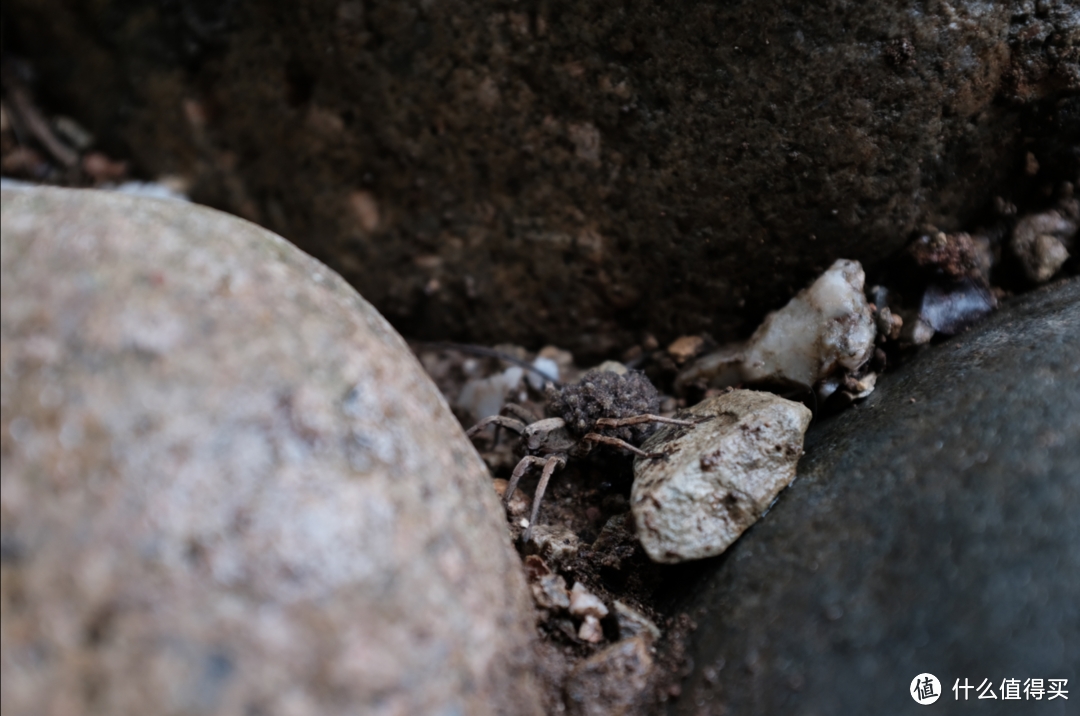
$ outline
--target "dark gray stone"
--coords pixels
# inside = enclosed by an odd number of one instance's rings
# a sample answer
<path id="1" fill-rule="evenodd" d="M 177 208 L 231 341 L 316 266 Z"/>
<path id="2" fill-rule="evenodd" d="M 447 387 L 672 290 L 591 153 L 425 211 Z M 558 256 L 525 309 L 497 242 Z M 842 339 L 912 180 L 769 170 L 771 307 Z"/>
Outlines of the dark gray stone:
<path id="1" fill-rule="evenodd" d="M 937 675 L 945 692 L 933 713 L 1073 713 L 1080 694 L 1080 338 L 1080 281 L 1072 280 L 1019 298 L 977 327 L 927 351 L 879 382 L 877 390 L 863 403 L 810 429 L 798 477 L 769 514 L 711 566 L 713 570 L 684 605 L 699 624 L 689 651 L 695 665 L 671 714 L 799 713 L 816 714 L 924 713 L 908 693 L 911 680 L 922 671 Z M 999 689 L 1004 678 L 1068 679 L 1069 701 L 1003 703 Z M 977 686 L 986 678 L 992 681 L 999 700 L 955 703 L 952 687 L 957 678 Z"/>

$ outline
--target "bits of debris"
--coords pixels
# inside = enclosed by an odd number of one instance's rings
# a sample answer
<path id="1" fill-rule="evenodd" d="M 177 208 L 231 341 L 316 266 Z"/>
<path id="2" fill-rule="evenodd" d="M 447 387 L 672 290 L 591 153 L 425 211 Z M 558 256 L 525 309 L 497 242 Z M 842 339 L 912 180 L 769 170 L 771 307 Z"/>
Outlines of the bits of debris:
<path id="1" fill-rule="evenodd" d="M 539 356 L 534 359 L 532 364 L 535 369 L 541 373 L 532 370 L 526 374 L 526 378 L 533 389 L 537 391 L 541 391 L 547 382 L 540 373 L 545 374 L 551 380 L 556 382 L 560 380 L 560 370 L 559 366 L 553 359 Z"/>
<path id="2" fill-rule="evenodd" d="M 569 610 L 572 615 L 582 618 L 590 616 L 600 619 L 608 615 L 608 609 L 600 599 L 588 591 L 586 587 L 579 582 L 575 582 L 571 590 Z"/>
<path id="3" fill-rule="evenodd" d="M 537 524 L 533 526 L 530 536 L 529 546 L 534 549 L 549 563 L 558 567 L 569 564 L 577 555 L 581 547 L 580 539 L 572 530 L 556 525 Z"/>
<path id="4" fill-rule="evenodd" d="M 628 372 L 628 368 L 623 363 L 612 360 L 602 362 L 599 366 L 591 370 L 619 375 L 624 375 Z"/>
<path id="5" fill-rule="evenodd" d="M 866 397 L 872 393 L 876 386 L 877 373 L 870 373 L 857 378 L 853 375 L 844 373 L 832 376 L 818 383 L 816 387 L 818 398 L 823 401 L 828 399 L 835 394 L 844 397 L 847 404 Z"/>
<path id="6" fill-rule="evenodd" d="M 531 555 L 525 558 L 525 567 L 535 603 L 542 609 L 558 610 L 569 609 L 571 603 L 570 598 L 564 578 L 552 572 L 541 558 L 535 555 Z"/>
<path id="7" fill-rule="evenodd" d="M 620 547 L 628 543 L 636 543 L 632 530 L 632 525 L 627 524 L 627 512 L 612 517 L 607 520 L 597 538 L 591 546 L 591 551 L 594 555 L 598 553 L 608 553 L 604 564 L 618 570 L 621 566 Z"/>
<path id="8" fill-rule="evenodd" d="M 876 327 L 879 340 L 896 340 L 900 335 L 904 322 L 900 316 L 892 313 L 888 306 L 883 306 L 878 311 L 875 318 Z"/>
<path id="9" fill-rule="evenodd" d="M 993 311 L 997 306 L 997 300 L 982 283 L 967 279 L 947 287 L 933 282 L 927 287 L 923 295 L 919 316 L 932 330 L 945 335 L 953 335 L 972 325 Z"/>
<path id="10" fill-rule="evenodd" d="M 570 713 L 576 716 L 621 716 L 629 712 L 641 692 L 646 688 L 654 664 L 648 645 L 643 637 L 638 636 L 616 642 L 581 663 L 571 672 L 565 687 L 566 704 Z"/>
<path id="11" fill-rule="evenodd" d="M 743 368 L 745 343 L 731 343 L 698 359 L 679 372 L 674 383 L 674 391 L 683 396 L 690 385 L 698 385 L 703 388 L 735 386 L 743 382 Z"/>
<path id="12" fill-rule="evenodd" d="M 805 406 L 765 392 L 736 390 L 707 399 L 681 415 L 687 417 L 711 418 L 691 430 L 667 425 L 645 443 L 649 451 L 666 453 L 667 460 L 635 460 L 635 481 L 632 489 L 631 506 L 639 539 L 651 559 L 658 562 L 673 563 L 720 554 L 769 508 L 779 492 L 794 479 L 796 465 L 802 453 L 803 437 L 812 415 Z"/>
<path id="13" fill-rule="evenodd" d="M 935 274 L 954 280 L 982 278 L 982 265 L 979 248 L 971 236 L 962 232 L 947 234 L 943 232 L 934 232 L 921 235 L 909 245 L 908 252 L 918 266 Z"/>
<path id="14" fill-rule="evenodd" d="M 510 395 L 520 390 L 524 371 L 521 367 L 511 366 L 500 373 L 484 378 L 474 378 L 465 383 L 455 402 L 455 407 L 478 419 L 485 416 L 498 414 Z"/>
<path id="15" fill-rule="evenodd" d="M 698 356 L 703 350 L 705 346 L 705 341 L 703 337 L 694 335 L 692 336 L 682 336 L 669 345 L 667 349 L 668 354 L 673 358 L 677 365 L 681 365 Z"/>
<path id="16" fill-rule="evenodd" d="M 526 514 L 529 508 L 529 501 L 525 494 L 520 491 L 516 491 L 507 504 L 507 510 L 511 517 L 520 517 Z M 500 497 L 504 496 L 509 484 L 507 479 L 497 478 L 492 482 L 497 493 Z"/>
<path id="17" fill-rule="evenodd" d="M 616 599 L 612 604 L 619 630 L 619 639 L 626 639 L 637 637 L 642 637 L 649 643 L 653 643 L 660 638 L 661 632 L 654 622 L 641 613 Z"/>
<path id="18" fill-rule="evenodd" d="M 599 643 L 604 637 L 600 619 L 608 615 L 608 609 L 599 598 L 589 592 L 580 582 L 576 582 L 571 589 L 569 611 L 571 615 L 583 619 L 578 632 L 578 638 L 588 643 Z"/>
<path id="19" fill-rule="evenodd" d="M 574 359 L 572 353 L 550 345 L 542 348 L 537 354 L 538 358 L 543 358 L 554 362 L 558 368 L 561 376 L 565 378 L 566 374 L 574 368 Z"/>
<path id="20" fill-rule="evenodd" d="M 1057 209 L 1040 213 L 1026 216 L 1018 221 L 1013 231 L 1009 246 L 1019 260 L 1027 279 L 1034 283 L 1043 283 L 1049 280 L 1069 258 L 1069 248 L 1074 240 L 1078 225 L 1065 217 Z"/>
<path id="21" fill-rule="evenodd" d="M 1001 216 L 1014 216 L 1017 212 L 1017 208 L 1015 204 L 1006 200 L 1000 196 L 994 196 L 994 209 L 997 214 Z"/>
<path id="22" fill-rule="evenodd" d="M 932 326 L 924 320 L 915 312 L 906 312 L 899 339 L 902 344 L 913 346 L 929 343 L 934 334 L 934 330 Z"/>
<path id="23" fill-rule="evenodd" d="M 0 172 L 6 175 L 28 179 L 40 179 L 48 173 L 49 167 L 42 156 L 32 149 L 25 147 L 15 147 L 0 159 Z"/>
<path id="24" fill-rule="evenodd" d="M 82 159 L 82 167 L 85 172 L 96 184 L 121 182 L 126 176 L 128 171 L 127 162 L 113 160 L 104 154 L 96 151 L 85 155 Z"/>
<path id="25" fill-rule="evenodd" d="M 1027 152 L 1025 159 L 1025 173 L 1030 176 L 1034 176 L 1039 173 L 1040 166 L 1038 160 L 1032 152 Z"/>
<path id="26" fill-rule="evenodd" d="M 86 151 L 94 142 L 94 137 L 90 132 L 72 118 L 64 116 L 58 116 L 54 119 L 53 124 L 58 133 L 70 144 L 78 151 Z"/>
<path id="27" fill-rule="evenodd" d="M 769 315 L 751 338 L 745 352 L 744 376 L 747 381 L 784 381 L 808 387 L 840 368 L 856 370 L 872 355 L 875 333 L 874 320 L 863 292 L 865 275 L 859 262 L 841 259 L 837 261 L 808 288 L 799 293 L 783 308 Z"/>
<path id="28" fill-rule="evenodd" d="M 582 622 L 577 633 L 577 637 L 582 641 L 590 643 L 598 643 L 604 640 L 603 631 L 599 618 L 592 615 L 587 615 Z"/>
<path id="29" fill-rule="evenodd" d="M 894 67 L 899 68 L 907 66 L 913 66 L 917 64 L 915 57 L 915 49 L 912 43 L 906 38 L 898 38 L 889 43 L 884 50 L 884 55 L 886 62 Z"/>

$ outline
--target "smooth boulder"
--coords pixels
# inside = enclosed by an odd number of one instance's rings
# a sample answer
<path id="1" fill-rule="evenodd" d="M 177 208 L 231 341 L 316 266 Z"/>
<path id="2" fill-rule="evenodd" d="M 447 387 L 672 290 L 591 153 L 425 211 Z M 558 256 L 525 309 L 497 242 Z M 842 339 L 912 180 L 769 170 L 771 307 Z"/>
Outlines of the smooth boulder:
<path id="1" fill-rule="evenodd" d="M 5 714 L 76 713 L 149 714 L 469 714 L 537 713 L 530 666 L 530 607 L 520 563 L 511 549 L 488 473 L 431 381 L 389 324 L 336 274 L 273 234 L 243 220 L 196 205 L 85 191 L 37 189 L 0 192 L 2 203 L 2 605 L 0 702 Z"/>

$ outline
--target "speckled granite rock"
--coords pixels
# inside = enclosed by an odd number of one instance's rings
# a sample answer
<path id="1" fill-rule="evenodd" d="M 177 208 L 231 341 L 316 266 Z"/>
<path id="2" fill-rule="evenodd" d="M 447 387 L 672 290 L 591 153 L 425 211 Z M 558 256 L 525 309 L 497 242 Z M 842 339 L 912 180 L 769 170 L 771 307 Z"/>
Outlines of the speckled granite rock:
<path id="1" fill-rule="evenodd" d="M 1080 279 L 1017 298 L 977 327 L 927 350 L 895 373 L 883 376 L 876 391 L 863 403 L 809 430 L 798 477 L 770 513 L 713 564 L 713 571 L 683 605 L 699 624 L 688 652 L 695 667 L 669 714 L 847 713 L 924 713 L 907 692 L 912 678 L 925 671 L 938 676 L 946 693 L 932 708 L 935 713 L 1012 713 L 1067 714 L 1075 710 L 1080 658 Z M 1005 678 L 1068 679 L 1069 699 L 1022 705 L 1002 701 L 999 689 Z M 991 679 L 999 700 L 955 703 L 952 685 L 967 678 L 975 686 Z"/>
<path id="2" fill-rule="evenodd" d="M 822 3 L 782 0 L 713 3 L 441 2 L 364 3 L 357 0 L 142 3 L 137 11 L 117 0 L 74 6 L 67 0 L 7 0 L 4 31 L 35 63 L 51 96 L 82 118 L 107 146 L 128 147 L 144 171 L 190 176 L 195 198 L 257 219 L 332 264 L 406 334 L 540 345 L 545 337 L 581 354 L 623 349 L 649 330 L 663 341 L 706 330 L 721 342 L 741 336 L 840 256 L 870 264 L 900 247 L 920 220 L 962 230 L 1032 151 L 1041 168 L 1032 185 L 1074 178 L 1080 121 L 1080 12 L 1070 0 Z"/>
<path id="3" fill-rule="evenodd" d="M 487 472 L 436 390 L 401 339 L 373 309 L 335 274 L 277 237 L 243 220 L 201 207 L 93 192 L 38 189 L 2 192 L 2 498 L 2 569 L 0 651 L 3 714 L 270 714 L 535 713 L 529 662 L 529 606 L 518 558 L 511 551 Z"/>

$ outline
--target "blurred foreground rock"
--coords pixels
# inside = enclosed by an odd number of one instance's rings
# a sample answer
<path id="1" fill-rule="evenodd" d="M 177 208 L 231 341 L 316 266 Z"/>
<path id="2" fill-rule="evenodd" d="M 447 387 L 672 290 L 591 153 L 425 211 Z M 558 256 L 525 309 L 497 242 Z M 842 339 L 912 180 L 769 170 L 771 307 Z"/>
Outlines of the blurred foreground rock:
<path id="1" fill-rule="evenodd" d="M 536 713 L 529 663 L 530 606 L 518 558 L 512 552 L 486 470 L 439 395 L 403 342 L 373 308 L 327 268 L 253 224 L 201 207 L 100 193 L 45 189 L 2 192 L 2 605 L 0 701 L 5 715 L 61 713 L 157 714 Z"/>
<path id="2" fill-rule="evenodd" d="M 712 573 L 683 605 L 699 624 L 688 652 L 695 667 L 669 714 L 845 713 L 924 713 L 908 692 L 912 678 L 926 671 L 938 677 L 945 692 L 934 708 L 936 713 L 1034 713 L 1058 715 L 1075 712 L 1080 662 L 1080 282 L 1076 279 L 1017 298 L 975 328 L 925 352 L 878 383 L 878 389 L 863 403 L 809 430 L 798 477 L 769 514 L 714 563 Z M 1068 679 L 1069 698 L 1022 706 L 1001 700 L 1000 686 L 1005 678 Z M 957 679 L 975 686 L 990 679 L 998 699 L 957 703 L 951 688 Z"/>
<path id="3" fill-rule="evenodd" d="M 541 346 L 545 339 L 592 357 L 624 349 L 649 331 L 663 341 L 708 331 L 720 343 L 739 338 L 841 255 L 870 266 L 901 247 L 921 221 L 952 232 L 978 217 L 998 190 L 1009 200 L 1076 176 L 1080 106 L 1080 14 L 1071 0 L 1030 0 L 817 4 L 788 0 L 711 3 L 447 2 L 151 2 L 10 0 L 4 4 L 5 47 L 31 58 L 50 97 L 85 124 L 108 147 L 124 147 L 144 173 L 182 176 L 195 199 L 260 221 L 332 265 L 408 336 Z"/>

